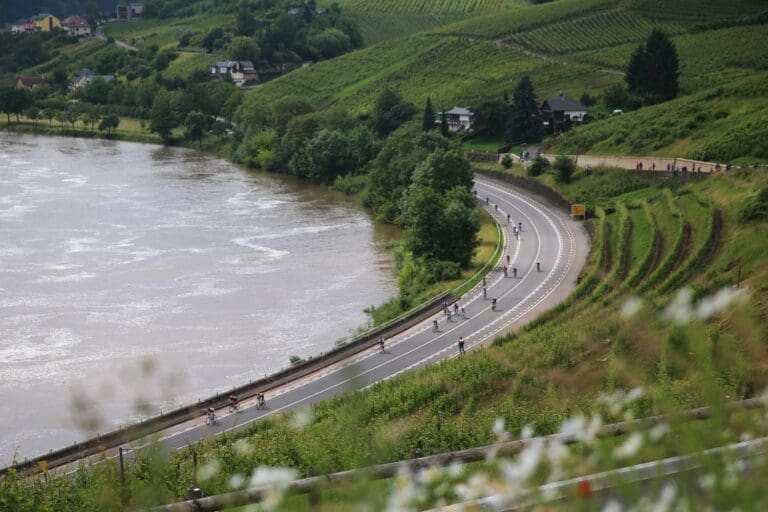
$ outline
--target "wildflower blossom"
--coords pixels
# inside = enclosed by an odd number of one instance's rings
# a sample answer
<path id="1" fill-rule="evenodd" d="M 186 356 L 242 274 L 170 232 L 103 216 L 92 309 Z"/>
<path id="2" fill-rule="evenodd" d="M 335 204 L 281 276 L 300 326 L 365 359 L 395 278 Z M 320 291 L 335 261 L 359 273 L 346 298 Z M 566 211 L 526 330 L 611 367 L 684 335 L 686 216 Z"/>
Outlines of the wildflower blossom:
<path id="1" fill-rule="evenodd" d="M 214 459 L 209 461 L 200 467 L 197 472 L 197 479 L 201 481 L 209 480 L 215 476 L 220 470 L 220 464 L 218 460 Z"/>
<path id="2" fill-rule="evenodd" d="M 238 489 L 244 486 L 245 481 L 245 477 L 240 473 L 236 473 L 231 476 L 229 483 L 229 487 L 232 489 Z"/>
<path id="3" fill-rule="evenodd" d="M 726 287 L 719 290 L 715 295 L 703 298 L 697 305 L 695 312 L 697 318 L 701 320 L 705 320 L 727 309 L 732 305 L 745 301 L 747 298 L 747 293 L 743 290 Z"/>
<path id="4" fill-rule="evenodd" d="M 620 316 L 625 319 L 628 319 L 633 317 L 639 312 L 642 307 L 642 300 L 636 296 L 632 296 L 623 304 L 620 310 Z"/>
<path id="5" fill-rule="evenodd" d="M 670 432 L 670 427 L 668 423 L 663 422 L 656 425 L 650 429 L 649 434 L 649 439 L 654 442 L 658 441 L 665 435 Z"/>
<path id="6" fill-rule="evenodd" d="M 298 410 L 291 415 L 290 422 L 293 427 L 297 429 L 303 429 L 310 425 L 312 421 L 312 411 L 307 407 Z"/>
<path id="7" fill-rule="evenodd" d="M 690 322 L 693 316 L 693 311 L 691 305 L 693 295 L 691 289 L 686 287 L 679 290 L 672 302 L 666 307 L 662 315 L 664 319 L 678 325 L 684 325 Z"/>
<path id="8" fill-rule="evenodd" d="M 619 458 L 627 458 L 636 454 L 643 445 L 643 436 L 638 432 L 633 432 L 626 441 L 614 449 L 613 452 L 614 457 Z"/>

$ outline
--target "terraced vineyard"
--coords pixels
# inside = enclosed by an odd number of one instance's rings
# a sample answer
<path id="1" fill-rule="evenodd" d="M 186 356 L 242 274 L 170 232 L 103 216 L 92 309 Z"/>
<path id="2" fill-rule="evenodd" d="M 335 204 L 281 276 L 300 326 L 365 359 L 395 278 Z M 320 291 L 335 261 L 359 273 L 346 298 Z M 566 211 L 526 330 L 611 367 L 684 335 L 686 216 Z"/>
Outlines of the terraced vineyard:
<path id="1" fill-rule="evenodd" d="M 382 41 L 400 38 L 460 21 L 471 15 L 470 13 L 437 14 L 425 13 L 398 13 L 363 11 L 352 10 L 349 15 L 357 22 L 364 40 L 367 46 L 378 43 Z"/>
<path id="2" fill-rule="evenodd" d="M 509 40 L 541 52 L 562 54 L 597 48 L 612 47 L 626 42 L 644 40 L 653 28 L 661 28 L 671 34 L 680 33 L 685 29 L 682 25 L 672 22 L 659 23 L 634 13 L 618 11 L 609 11 L 545 26 L 537 29 L 516 33 Z"/>
<path id="3" fill-rule="evenodd" d="M 672 20 L 692 24 L 705 24 L 743 18 L 748 13 L 766 9 L 766 3 L 760 0 L 630 0 L 628 7 L 656 20 Z"/>
<path id="4" fill-rule="evenodd" d="M 403 13 L 455 14 L 453 13 L 466 13 L 497 10 L 501 8 L 503 4 L 502 0 L 366 0 L 355 5 L 355 9 L 376 12 Z"/>

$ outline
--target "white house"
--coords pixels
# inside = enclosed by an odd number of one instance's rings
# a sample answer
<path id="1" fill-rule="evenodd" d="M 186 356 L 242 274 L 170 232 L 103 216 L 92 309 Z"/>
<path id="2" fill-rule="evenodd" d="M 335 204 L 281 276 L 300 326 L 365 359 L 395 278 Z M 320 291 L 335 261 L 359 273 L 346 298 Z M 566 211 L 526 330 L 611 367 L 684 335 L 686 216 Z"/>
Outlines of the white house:
<path id="1" fill-rule="evenodd" d="M 455 107 L 443 114 L 447 116 L 448 128 L 450 132 L 454 132 L 467 131 L 471 130 L 474 118 L 474 113 L 467 108 L 459 107 Z"/>

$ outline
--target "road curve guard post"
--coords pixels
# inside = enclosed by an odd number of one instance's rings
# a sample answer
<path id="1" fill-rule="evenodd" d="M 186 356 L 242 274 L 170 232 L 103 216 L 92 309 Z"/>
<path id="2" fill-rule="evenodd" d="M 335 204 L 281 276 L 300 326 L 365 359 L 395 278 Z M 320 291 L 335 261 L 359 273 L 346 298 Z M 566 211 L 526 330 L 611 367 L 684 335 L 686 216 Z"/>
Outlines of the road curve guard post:
<path id="1" fill-rule="evenodd" d="M 584 220 L 586 220 L 586 204 L 571 204 L 571 216 L 575 218 L 580 217 Z"/>

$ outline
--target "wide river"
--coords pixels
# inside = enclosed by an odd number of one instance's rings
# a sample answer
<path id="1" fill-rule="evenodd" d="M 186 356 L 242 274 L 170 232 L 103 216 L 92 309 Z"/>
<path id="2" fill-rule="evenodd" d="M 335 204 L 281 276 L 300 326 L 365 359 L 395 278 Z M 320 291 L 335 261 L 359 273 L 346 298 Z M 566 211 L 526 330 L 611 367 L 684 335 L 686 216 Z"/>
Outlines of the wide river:
<path id="1" fill-rule="evenodd" d="M 226 161 L 189 150 L 111 141 L 23 136 L 4 133 L 0 135 L 0 465 L 60 447 L 154 413 L 228 389 L 289 365 L 289 356 L 318 354 L 369 321 L 362 309 L 382 302 L 396 293 L 386 241 L 397 234 L 374 223 L 363 209 L 335 193 L 282 176 L 247 171 Z"/>

